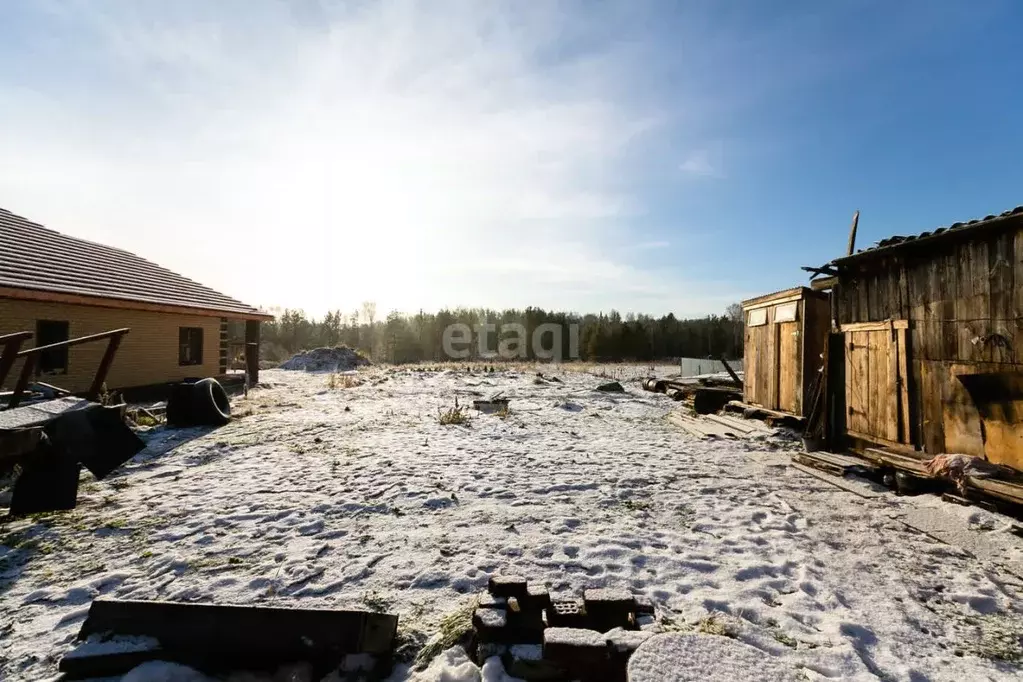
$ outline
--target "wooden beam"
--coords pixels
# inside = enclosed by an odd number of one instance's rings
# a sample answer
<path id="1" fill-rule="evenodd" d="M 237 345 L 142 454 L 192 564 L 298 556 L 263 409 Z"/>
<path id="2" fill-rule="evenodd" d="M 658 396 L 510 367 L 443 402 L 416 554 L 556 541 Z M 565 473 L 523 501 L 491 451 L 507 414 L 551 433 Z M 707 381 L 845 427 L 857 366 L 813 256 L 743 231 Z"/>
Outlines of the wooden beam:
<path id="1" fill-rule="evenodd" d="M 264 313 L 250 313 L 186 306 L 152 303 L 136 300 L 111 298 L 0 286 L 0 298 L 30 301 L 109 308 L 212 317 L 226 317 L 230 319 L 251 320 L 273 320 L 275 316 Z"/>
<path id="2" fill-rule="evenodd" d="M 847 254 L 850 256 L 854 254 L 858 226 L 858 222 L 860 213 L 857 209 L 854 214 L 850 231 L 848 243 Z"/>
<path id="3" fill-rule="evenodd" d="M 841 325 L 839 332 L 849 332 L 886 331 L 892 329 L 900 330 L 901 329 L 908 329 L 909 324 L 907 320 L 888 320 L 879 322 L 870 322 L 850 323 Z"/>
<path id="4" fill-rule="evenodd" d="M 775 306 L 781 304 L 802 300 L 802 292 L 790 295 L 763 301 L 756 300 L 759 301 L 754 303 L 748 302 L 743 304 L 743 310 L 747 311 Z"/>
<path id="5" fill-rule="evenodd" d="M 897 339 L 896 341 L 898 357 L 898 382 L 900 406 L 899 412 L 900 416 L 900 441 L 912 446 L 910 422 L 910 400 L 909 396 L 908 329 L 898 328 L 896 332 Z"/>
<path id="6" fill-rule="evenodd" d="M 19 405 L 30 378 L 34 370 L 36 357 L 35 355 L 29 355 L 25 357 L 21 373 L 14 388 L 13 393 L 7 404 L 7 409 L 11 409 L 15 408 Z"/>
<path id="7" fill-rule="evenodd" d="M 248 320 L 245 326 L 245 354 L 247 378 L 248 386 L 253 387 L 258 383 L 259 373 L 260 339 L 260 321 Z"/>
<path id="8" fill-rule="evenodd" d="M 838 272 L 836 269 L 825 266 L 817 267 L 803 266 L 800 268 L 804 271 L 812 273 L 811 280 L 817 276 L 837 276 Z"/>
<path id="9" fill-rule="evenodd" d="M 19 358 L 32 355 L 37 355 L 44 351 L 58 348 L 75 346 L 99 340 L 111 338 L 117 336 L 122 336 L 130 331 L 130 328 L 121 328 L 99 333 L 71 339 L 50 344 L 43 346 L 39 346 L 23 350 L 18 353 Z"/>
<path id="10" fill-rule="evenodd" d="M 741 304 L 744 309 L 762 304 L 774 303 L 781 302 L 782 299 L 787 300 L 796 300 L 806 288 L 801 286 L 763 295 L 742 301 Z"/>
<path id="11" fill-rule="evenodd" d="M 98 401 L 104 386 L 106 377 L 112 364 L 115 355 L 119 347 L 122 338 L 128 330 L 126 328 L 123 333 L 112 335 L 109 339 L 108 345 L 93 380 L 88 396 L 90 400 Z"/>
<path id="12" fill-rule="evenodd" d="M 811 281 L 811 287 L 813 291 L 820 292 L 826 291 L 834 288 L 838 283 L 838 277 L 825 277 L 827 278 L 818 279 Z"/>
<path id="13" fill-rule="evenodd" d="M 15 361 L 22 343 L 33 336 L 32 332 L 24 331 L 0 336 L 0 386 L 2 386 Z"/>

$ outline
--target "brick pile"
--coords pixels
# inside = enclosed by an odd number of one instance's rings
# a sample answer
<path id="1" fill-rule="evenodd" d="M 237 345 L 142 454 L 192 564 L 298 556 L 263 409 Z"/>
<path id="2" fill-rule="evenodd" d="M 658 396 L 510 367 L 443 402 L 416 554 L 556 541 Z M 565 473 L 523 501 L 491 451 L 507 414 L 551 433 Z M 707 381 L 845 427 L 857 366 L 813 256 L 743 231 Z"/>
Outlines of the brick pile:
<path id="1" fill-rule="evenodd" d="M 639 645 L 653 634 L 654 610 L 652 603 L 621 589 L 586 589 L 581 599 L 552 598 L 547 588 L 517 576 L 495 576 L 490 579 L 487 593 L 481 596 L 473 617 L 477 645 L 476 654 L 479 665 L 492 656 L 500 656 L 509 675 L 529 681 L 555 682 L 565 680 L 625 682 L 628 659 Z"/>

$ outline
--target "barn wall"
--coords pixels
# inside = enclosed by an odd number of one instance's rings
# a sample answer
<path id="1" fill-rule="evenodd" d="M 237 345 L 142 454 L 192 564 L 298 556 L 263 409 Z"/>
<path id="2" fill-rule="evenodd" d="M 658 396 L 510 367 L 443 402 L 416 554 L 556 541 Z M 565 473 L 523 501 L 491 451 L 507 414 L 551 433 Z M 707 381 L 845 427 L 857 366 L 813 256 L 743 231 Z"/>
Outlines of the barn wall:
<path id="1" fill-rule="evenodd" d="M 0 335 L 20 331 L 34 331 L 38 320 L 68 321 L 70 338 L 85 336 L 128 326 L 132 330 L 123 338 L 107 378 L 107 385 L 110 390 L 182 380 L 187 377 L 217 376 L 221 366 L 221 319 L 214 317 L 140 311 L 0 298 Z M 67 373 L 38 376 L 39 380 L 76 392 L 88 391 L 107 346 L 105 340 L 69 348 Z M 179 330 L 183 326 L 203 329 L 203 352 L 201 364 L 179 365 Z M 20 373 L 23 361 L 19 359 L 5 383 L 12 388 Z M 35 340 L 29 340 L 22 348 L 32 348 Z"/>
<path id="2" fill-rule="evenodd" d="M 748 315 L 751 309 L 761 307 L 766 308 L 767 324 L 755 327 L 745 326 L 744 353 L 744 399 L 747 403 L 780 410 L 779 404 L 784 396 L 795 396 L 796 409 L 792 413 L 805 417 L 813 404 L 809 389 L 820 365 L 820 358 L 830 324 L 830 306 L 828 296 L 803 287 L 744 301 L 744 314 Z M 796 323 L 786 323 L 786 331 L 792 337 L 783 339 L 779 326 L 774 317 L 776 305 L 798 297 L 799 309 Z"/>
<path id="3" fill-rule="evenodd" d="M 959 374 L 1023 370 L 1023 346 L 1018 342 L 1023 336 L 1023 229 L 1018 221 L 1011 229 L 978 233 L 973 239 L 933 244 L 924 249 L 903 248 L 888 256 L 852 263 L 843 269 L 834 294 L 840 324 L 898 319 L 910 320 L 910 385 L 911 409 L 916 443 L 930 453 L 959 452 L 981 456 L 985 454 L 978 412 L 955 375 Z"/>

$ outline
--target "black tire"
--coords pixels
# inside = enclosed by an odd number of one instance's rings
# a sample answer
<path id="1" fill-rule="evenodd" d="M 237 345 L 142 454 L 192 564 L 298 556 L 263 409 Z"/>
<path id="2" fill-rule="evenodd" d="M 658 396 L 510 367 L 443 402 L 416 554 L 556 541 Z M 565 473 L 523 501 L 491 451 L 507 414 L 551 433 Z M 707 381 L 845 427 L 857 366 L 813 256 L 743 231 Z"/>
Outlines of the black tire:
<path id="1" fill-rule="evenodd" d="M 228 423 L 230 419 L 230 399 L 222 386 L 215 378 L 206 378 L 191 385 L 192 395 L 192 411 L 193 423 L 205 425 L 222 425 Z"/>

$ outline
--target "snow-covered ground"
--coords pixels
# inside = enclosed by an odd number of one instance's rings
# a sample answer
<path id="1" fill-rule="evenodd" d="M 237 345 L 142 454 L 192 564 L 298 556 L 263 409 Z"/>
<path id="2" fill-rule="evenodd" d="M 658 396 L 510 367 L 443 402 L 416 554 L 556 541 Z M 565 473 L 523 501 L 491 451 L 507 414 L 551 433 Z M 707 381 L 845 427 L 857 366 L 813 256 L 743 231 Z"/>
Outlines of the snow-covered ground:
<path id="1" fill-rule="evenodd" d="M 275 370 L 261 374 L 271 387 L 254 390 L 233 408 L 253 413 L 215 430 L 153 430 L 146 450 L 104 482 L 84 481 L 76 511 L 7 523 L 0 534 L 0 680 L 34 680 L 54 675 L 59 657 L 70 650 L 92 599 L 98 596 L 305 606 L 370 607 L 400 614 L 402 640 L 422 643 L 437 630 L 439 620 L 484 588 L 491 573 L 512 572 L 549 584 L 554 592 L 578 594 L 584 587 L 621 586 L 654 599 L 667 626 L 732 636 L 767 653 L 776 664 L 808 679 L 963 680 L 1019 680 L 1023 658 L 1023 582 L 1004 567 L 1023 556 L 1006 518 L 971 507 L 955 507 L 931 497 L 857 497 L 788 466 L 789 440 L 718 442 L 690 440 L 663 418 L 678 404 L 628 383 L 624 395 L 592 391 L 604 379 L 579 371 L 544 372 L 564 381 L 536 383 L 531 370 L 484 373 L 371 368 L 358 372 L 365 383 L 353 388 L 329 388 L 327 375 Z M 965 551 L 908 528 L 901 520 L 913 514 L 961 525 L 989 551 Z M 467 425 L 441 425 L 438 412 L 499 392 L 512 399 L 508 415 L 475 413 Z M 456 651 L 448 651 L 418 680 L 473 679 L 477 669 Z"/>

